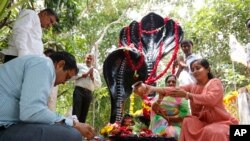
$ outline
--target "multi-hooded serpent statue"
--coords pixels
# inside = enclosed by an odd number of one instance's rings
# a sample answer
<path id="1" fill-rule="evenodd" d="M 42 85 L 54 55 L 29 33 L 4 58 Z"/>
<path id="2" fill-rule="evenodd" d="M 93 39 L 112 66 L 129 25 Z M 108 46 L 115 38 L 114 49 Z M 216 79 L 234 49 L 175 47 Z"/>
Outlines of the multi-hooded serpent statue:
<path id="1" fill-rule="evenodd" d="M 123 113 L 123 105 L 125 101 L 130 95 L 132 92 L 132 85 L 138 81 L 142 81 L 148 84 L 153 84 L 161 77 L 166 73 L 176 58 L 177 51 L 178 53 L 179 44 L 183 37 L 183 32 L 181 28 L 178 23 L 173 20 L 169 18 L 163 18 L 157 14 L 153 13 L 149 13 L 149 14 L 142 18 L 140 22 L 135 21 L 131 22 L 128 26 L 123 28 L 120 32 L 119 41 L 119 48 L 110 53 L 107 57 L 104 63 L 103 69 L 104 77 L 108 87 L 111 99 L 111 112 L 110 123 L 119 122 L 121 121 Z M 166 56 L 170 56 L 169 62 L 165 65 L 165 69 L 160 72 L 157 71 L 158 66 L 161 59 Z"/>

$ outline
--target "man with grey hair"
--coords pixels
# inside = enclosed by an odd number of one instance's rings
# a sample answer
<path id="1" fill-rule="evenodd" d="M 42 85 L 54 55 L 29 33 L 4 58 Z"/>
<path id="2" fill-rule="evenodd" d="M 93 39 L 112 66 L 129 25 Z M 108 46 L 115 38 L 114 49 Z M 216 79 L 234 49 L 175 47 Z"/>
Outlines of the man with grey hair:
<path id="1" fill-rule="evenodd" d="M 92 93 L 94 90 L 102 85 L 101 79 L 98 70 L 93 67 L 94 59 L 94 55 L 89 53 L 85 55 L 85 63 L 81 63 L 77 64 L 79 71 L 79 72 L 75 78 L 75 88 L 73 94 L 73 109 L 72 114 L 77 116 L 78 120 L 81 122 L 85 123 L 88 112 L 92 99 Z"/>

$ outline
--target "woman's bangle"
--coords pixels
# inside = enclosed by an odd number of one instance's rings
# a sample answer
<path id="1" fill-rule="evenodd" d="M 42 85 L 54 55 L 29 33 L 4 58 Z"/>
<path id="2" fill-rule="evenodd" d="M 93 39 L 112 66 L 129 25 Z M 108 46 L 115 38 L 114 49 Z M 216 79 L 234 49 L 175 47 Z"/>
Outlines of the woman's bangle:
<path id="1" fill-rule="evenodd" d="M 187 92 L 186 91 L 185 99 L 188 100 L 189 98 L 189 94 L 191 93 Z"/>

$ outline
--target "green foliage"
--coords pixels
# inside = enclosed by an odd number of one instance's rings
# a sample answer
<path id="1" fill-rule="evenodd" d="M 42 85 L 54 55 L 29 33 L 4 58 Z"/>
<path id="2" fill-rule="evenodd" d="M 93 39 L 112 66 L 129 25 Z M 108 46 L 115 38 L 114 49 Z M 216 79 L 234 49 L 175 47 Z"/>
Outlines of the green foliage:
<path id="1" fill-rule="evenodd" d="M 2 0 L 0 3 L 0 50 L 7 47 L 7 41 L 9 36 L 10 36 L 12 25 L 13 20 L 14 20 L 18 13 L 18 9 L 17 8 L 21 6 L 21 7 L 27 4 L 28 2 L 28 0 L 20 0 L 14 1 L 6 0 Z"/>
<path id="2" fill-rule="evenodd" d="M 245 86 L 248 82 L 248 78 L 244 75 L 242 75 L 238 73 L 231 68 L 232 67 L 231 63 L 230 65 L 226 65 L 220 66 L 221 67 L 216 69 L 220 71 L 218 72 L 223 72 L 222 78 L 221 79 L 224 85 L 225 93 L 230 92 L 228 91 L 236 90 L 241 87 Z"/>
<path id="3" fill-rule="evenodd" d="M 56 30 L 60 30 L 62 33 L 64 30 L 68 30 L 72 28 L 72 24 L 73 26 L 75 25 L 80 21 L 78 17 L 79 16 L 81 11 L 84 7 L 85 5 L 83 4 L 87 1 L 79 0 L 59 0 L 61 1 L 55 0 L 45 0 L 45 7 L 47 7 L 55 9 L 59 14 L 60 23 L 57 27 L 56 25 Z"/>
<path id="4" fill-rule="evenodd" d="M 6 0 L 2 0 L 0 3 L 0 21 L 1 21 L 5 18 L 8 13 L 9 12 L 5 12 L 5 11 L 7 7 L 10 2 L 11 1 Z"/>
<path id="5" fill-rule="evenodd" d="M 111 108 L 110 99 L 110 95 L 109 95 L 107 87 L 103 87 L 94 91 L 94 98 L 92 102 L 92 106 L 89 111 L 88 117 L 87 118 L 87 122 L 90 123 L 96 127 L 94 128 L 98 131 L 108 123 L 110 118 Z M 101 114 L 104 113 L 106 114 Z"/>
<path id="6" fill-rule="evenodd" d="M 59 85 L 58 91 L 56 111 L 61 114 L 63 115 L 67 114 L 68 111 L 70 111 L 70 107 L 72 106 L 72 101 L 74 86 L 72 82 L 67 82 L 67 83 L 63 85 Z"/>
<path id="7" fill-rule="evenodd" d="M 247 34 L 245 24 L 245 22 L 249 17 L 249 8 L 250 1 L 232 0 L 215 0 L 211 1 L 208 1 L 203 8 L 198 11 L 191 17 L 189 21 L 183 21 L 184 24 L 185 38 L 189 38 L 193 40 L 195 45 L 194 50 L 201 54 L 204 58 L 209 58 L 210 62 L 213 66 L 212 69 L 214 69 L 215 75 L 223 79 L 223 81 L 227 88 L 232 89 L 231 84 L 237 83 L 237 85 L 246 85 L 248 82 L 246 77 L 242 77 L 242 75 L 246 76 L 246 67 L 244 67 L 240 64 L 235 63 L 235 67 L 236 68 L 232 68 L 232 63 L 230 59 L 229 52 L 229 34 L 234 33 L 240 42 L 245 42 L 250 40 L 245 38 L 247 38 Z M 235 69 L 234 74 L 228 72 L 233 72 L 233 69 Z M 225 71 L 225 67 L 228 73 L 224 73 Z"/>

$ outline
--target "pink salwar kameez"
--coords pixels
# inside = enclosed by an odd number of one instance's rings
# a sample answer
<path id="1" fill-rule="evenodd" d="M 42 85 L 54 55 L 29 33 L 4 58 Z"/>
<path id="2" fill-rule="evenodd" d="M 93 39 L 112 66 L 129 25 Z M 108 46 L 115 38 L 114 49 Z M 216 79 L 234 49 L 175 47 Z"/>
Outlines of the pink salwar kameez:
<path id="1" fill-rule="evenodd" d="M 180 141 L 229 141 L 229 125 L 234 124 L 238 124 L 238 120 L 230 115 L 226 110 L 223 104 L 223 86 L 220 80 L 216 78 L 213 78 L 204 86 L 192 84 L 192 85 L 180 86 L 188 92 L 189 92 L 192 97 L 190 101 L 191 110 L 193 114 L 184 118 L 181 131 Z"/>

